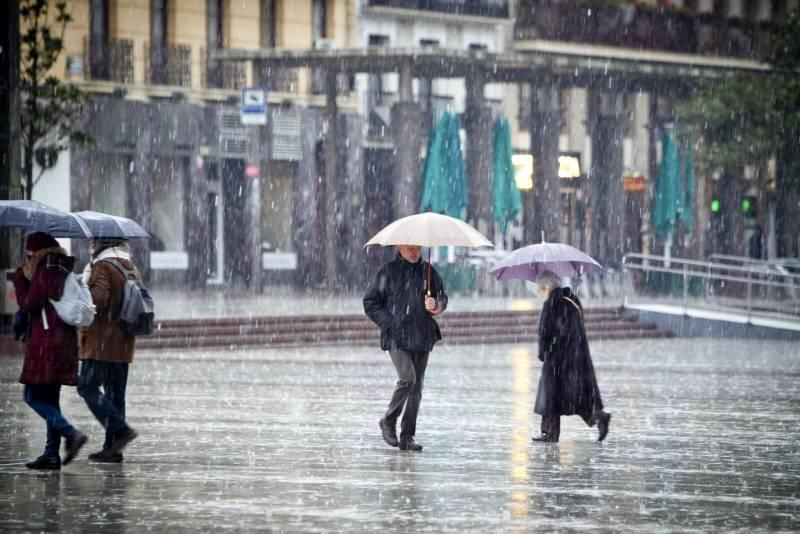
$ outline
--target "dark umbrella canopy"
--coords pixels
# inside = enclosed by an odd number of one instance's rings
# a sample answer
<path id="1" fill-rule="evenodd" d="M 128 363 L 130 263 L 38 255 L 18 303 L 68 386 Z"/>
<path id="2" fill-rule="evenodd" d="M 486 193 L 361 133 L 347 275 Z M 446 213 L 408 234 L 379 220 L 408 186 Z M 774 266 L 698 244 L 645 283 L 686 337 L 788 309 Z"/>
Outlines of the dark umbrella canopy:
<path id="1" fill-rule="evenodd" d="M 0 226 L 20 228 L 28 232 L 39 231 L 46 232 L 55 237 L 68 238 L 89 238 L 93 236 L 82 220 L 73 214 L 61 211 L 39 202 L 30 200 L 5 200 L 0 202 Z"/>
<path id="2" fill-rule="evenodd" d="M 120 238 L 124 239 L 137 238 L 150 238 L 150 235 L 137 223 L 131 219 L 92 211 L 83 211 L 73 214 L 81 220 L 89 230 L 92 237 L 97 239 L 112 238 Z"/>

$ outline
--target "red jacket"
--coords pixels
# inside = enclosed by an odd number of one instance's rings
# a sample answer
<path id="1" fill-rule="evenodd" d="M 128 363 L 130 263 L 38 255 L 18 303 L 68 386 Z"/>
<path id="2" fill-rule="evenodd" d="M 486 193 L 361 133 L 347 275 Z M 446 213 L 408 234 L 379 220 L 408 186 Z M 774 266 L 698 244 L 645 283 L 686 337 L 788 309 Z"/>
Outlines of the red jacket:
<path id="1" fill-rule="evenodd" d="M 29 334 L 25 351 L 25 358 L 21 375 L 19 381 L 24 384 L 48 384 L 77 385 L 78 377 L 78 340 L 76 328 L 63 322 L 58 316 L 49 299 L 58 300 L 63 293 L 65 278 L 72 270 L 76 258 L 67 256 L 62 249 L 52 248 L 43 250 L 41 255 L 37 254 L 36 268 L 29 282 L 21 266 L 16 272 L 13 281 L 20 310 L 29 314 Z M 44 308 L 49 329 L 45 330 L 42 318 L 42 308 Z"/>

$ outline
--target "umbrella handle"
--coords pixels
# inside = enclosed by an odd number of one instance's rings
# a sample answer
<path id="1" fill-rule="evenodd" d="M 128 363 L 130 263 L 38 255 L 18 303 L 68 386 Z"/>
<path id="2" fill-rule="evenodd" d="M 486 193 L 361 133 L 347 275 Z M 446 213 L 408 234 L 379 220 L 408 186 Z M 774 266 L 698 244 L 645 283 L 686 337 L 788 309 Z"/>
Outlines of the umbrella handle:
<path id="1" fill-rule="evenodd" d="M 427 296 L 430 297 L 432 296 L 430 288 L 431 268 L 430 259 L 431 251 L 429 246 L 428 253 L 427 278 L 427 283 L 426 288 Z"/>

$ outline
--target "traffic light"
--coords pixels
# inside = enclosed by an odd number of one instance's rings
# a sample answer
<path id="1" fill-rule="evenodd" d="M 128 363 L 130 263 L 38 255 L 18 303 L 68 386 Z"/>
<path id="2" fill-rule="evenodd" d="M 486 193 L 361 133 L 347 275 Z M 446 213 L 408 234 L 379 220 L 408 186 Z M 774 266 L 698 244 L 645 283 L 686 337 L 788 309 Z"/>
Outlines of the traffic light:
<path id="1" fill-rule="evenodd" d="M 743 197 L 742 204 L 742 212 L 745 217 L 750 218 L 755 218 L 757 214 L 756 207 L 757 205 L 755 197 L 748 197 Z"/>
<path id="2" fill-rule="evenodd" d="M 716 199 L 712 199 L 711 204 L 711 213 L 714 215 L 718 215 L 720 211 L 721 207 L 721 204 L 719 200 L 715 198 Z"/>

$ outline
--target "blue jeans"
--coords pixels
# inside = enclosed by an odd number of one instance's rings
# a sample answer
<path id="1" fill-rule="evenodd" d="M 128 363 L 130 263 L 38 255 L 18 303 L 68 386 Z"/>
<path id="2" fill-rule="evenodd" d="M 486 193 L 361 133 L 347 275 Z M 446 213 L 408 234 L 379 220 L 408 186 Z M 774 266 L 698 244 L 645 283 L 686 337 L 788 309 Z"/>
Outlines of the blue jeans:
<path id="1" fill-rule="evenodd" d="M 110 449 L 114 434 L 128 427 L 125 418 L 125 394 L 129 364 L 86 359 L 81 361 L 81 365 L 78 388 L 78 393 L 82 397 L 93 414 L 106 430 L 106 435 L 103 450 Z M 99 391 L 102 385 L 103 392 Z"/>
<path id="2" fill-rule="evenodd" d="M 41 384 L 34 385 L 26 384 L 24 388 L 24 401 L 40 416 L 46 421 L 47 429 L 47 438 L 44 455 L 50 457 L 58 456 L 61 437 L 70 437 L 74 435 L 75 429 L 62 415 L 59 402 L 61 385 Z"/>

